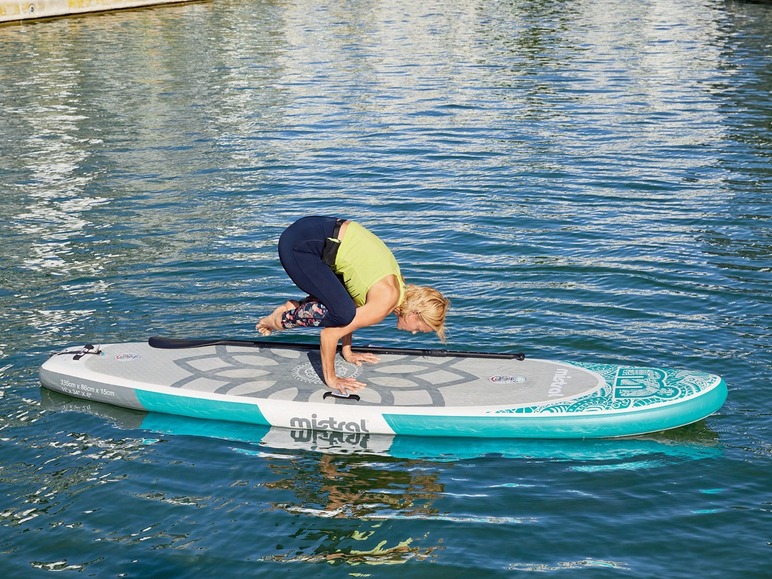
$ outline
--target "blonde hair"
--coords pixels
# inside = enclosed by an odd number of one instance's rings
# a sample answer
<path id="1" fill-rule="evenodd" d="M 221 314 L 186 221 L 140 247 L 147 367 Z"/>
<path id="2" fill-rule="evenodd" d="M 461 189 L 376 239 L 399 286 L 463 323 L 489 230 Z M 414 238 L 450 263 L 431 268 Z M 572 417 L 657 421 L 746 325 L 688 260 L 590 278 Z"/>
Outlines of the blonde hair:
<path id="1" fill-rule="evenodd" d="M 405 288 L 405 297 L 403 301 L 394 311 L 399 315 L 406 315 L 413 312 L 417 313 L 426 324 L 434 331 L 442 342 L 446 342 L 446 337 L 444 324 L 447 311 L 450 306 L 450 301 L 434 288 L 407 284 Z"/>

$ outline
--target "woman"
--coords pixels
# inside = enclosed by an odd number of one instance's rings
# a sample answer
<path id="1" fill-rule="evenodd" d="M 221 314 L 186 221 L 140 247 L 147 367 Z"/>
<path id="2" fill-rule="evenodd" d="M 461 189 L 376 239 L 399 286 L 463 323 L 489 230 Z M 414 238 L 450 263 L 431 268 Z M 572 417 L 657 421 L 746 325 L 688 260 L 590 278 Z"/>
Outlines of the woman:
<path id="1" fill-rule="evenodd" d="M 444 343 L 445 339 L 444 321 L 450 302 L 435 289 L 405 284 L 394 255 L 380 239 L 356 222 L 328 217 L 313 216 L 301 218 L 285 230 L 279 238 L 278 252 L 283 267 L 294 283 L 310 296 L 300 301 L 290 300 L 259 322 L 256 328 L 263 336 L 282 329 L 321 326 L 320 349 L 324 382 L 330 387 L 341 392 L 361 390 L 366 385 L 354 379 L 336 376 L 334 362 L 338 343 L 342 340 L 342 355 L 346 361 L 358 365 L 364 362 L 378 362 L 378 357 L 371 353 L 353 352 L 351 347 L 353 331 L 376 324 L 393 312 L 397 318 L 397 328 L 415 333 L 434 331 Z"/>

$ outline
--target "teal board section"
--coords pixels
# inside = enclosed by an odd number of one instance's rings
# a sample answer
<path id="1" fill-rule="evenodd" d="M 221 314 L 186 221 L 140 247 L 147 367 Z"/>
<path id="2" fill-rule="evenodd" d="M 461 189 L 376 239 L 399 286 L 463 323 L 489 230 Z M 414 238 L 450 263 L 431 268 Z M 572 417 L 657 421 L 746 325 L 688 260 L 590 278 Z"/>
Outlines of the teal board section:
<path id="1" fill-rule="evenodd" d="M 180 415 L 199 418 L 239 422 L 270 426 L 257 404 L 251 403 L 222 401 L 184 396 L 169 395 L 146 391 L 137 391 L 137 398 L 144 408 L 149 411 Z"/>
<path id="2" fill-rule="evenodd" d="M 525 414 L 492 414 L 480 416 L 428 416 L 401 414 L 384 414 L 384 418 L 396 434 L 420 436 L 453 436 L 509 438 L 553 438 L 616 437 L 647 433 L 679 427 L 702 419 L 719 409 L 727 398 L 727 387 L 722 379 L 713 389 L 701 395 L 681 402 L 648 408 L 614 412 L 591 412 L 579 414 L 555 413 Z"/>

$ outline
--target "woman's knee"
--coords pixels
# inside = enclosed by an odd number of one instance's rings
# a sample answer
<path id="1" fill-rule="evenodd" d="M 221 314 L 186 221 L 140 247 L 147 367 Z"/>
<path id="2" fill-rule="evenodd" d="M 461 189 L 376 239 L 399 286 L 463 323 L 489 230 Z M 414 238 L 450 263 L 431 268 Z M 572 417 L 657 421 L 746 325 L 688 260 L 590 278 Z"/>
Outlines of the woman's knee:
<path id="1" fill-rule="evenodd" d="M 334 327 L 343 327 L 349 325 L 354 319 L 356 312 L 356 307 L 353 301 L 348 304 L 340 304 L 333 308 L 328 308 L 328 314 L 327 325 Z"/>

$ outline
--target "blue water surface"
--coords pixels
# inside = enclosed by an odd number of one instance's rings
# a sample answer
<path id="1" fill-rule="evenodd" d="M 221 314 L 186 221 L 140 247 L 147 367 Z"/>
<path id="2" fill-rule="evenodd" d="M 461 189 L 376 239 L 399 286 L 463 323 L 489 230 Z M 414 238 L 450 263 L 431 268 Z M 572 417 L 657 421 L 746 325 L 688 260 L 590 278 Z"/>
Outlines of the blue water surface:
<path id="1" fill-rule="evenodd" d="M 772 541 L 770 398 L 772 303 L 772 4 L 731 0 L 577 0 L 318 2 L 295 0 L 218 0 L 0 27 L 0 248 L 0 550 L 4 576 L 175 577 L 469 577 L 767 577 Z M 435 285 L 452 299 L 448 347 L 562 359 L 691 368 L 723 375 L 730 395 L 720 412 L 690 427 L 636 439 L 589 441 L 498 441 L 310 435 L 136 413 L 53 395 L 40 389 L 36 370 L 50 352 L 72 344 L 143 340 L 149 336 L 253 338 L 255 321 L 296 292 L 279 265 L 275 244 L 284 227 L 305 213 L 357 218 L 391 245 L 409 282 Z M 356 333 L 359 344 L 440 347 L 435 338 L 398 332 L 390 321 Z M 292 338 L 313 343 L 317 335 L 302 330 Z"/>

